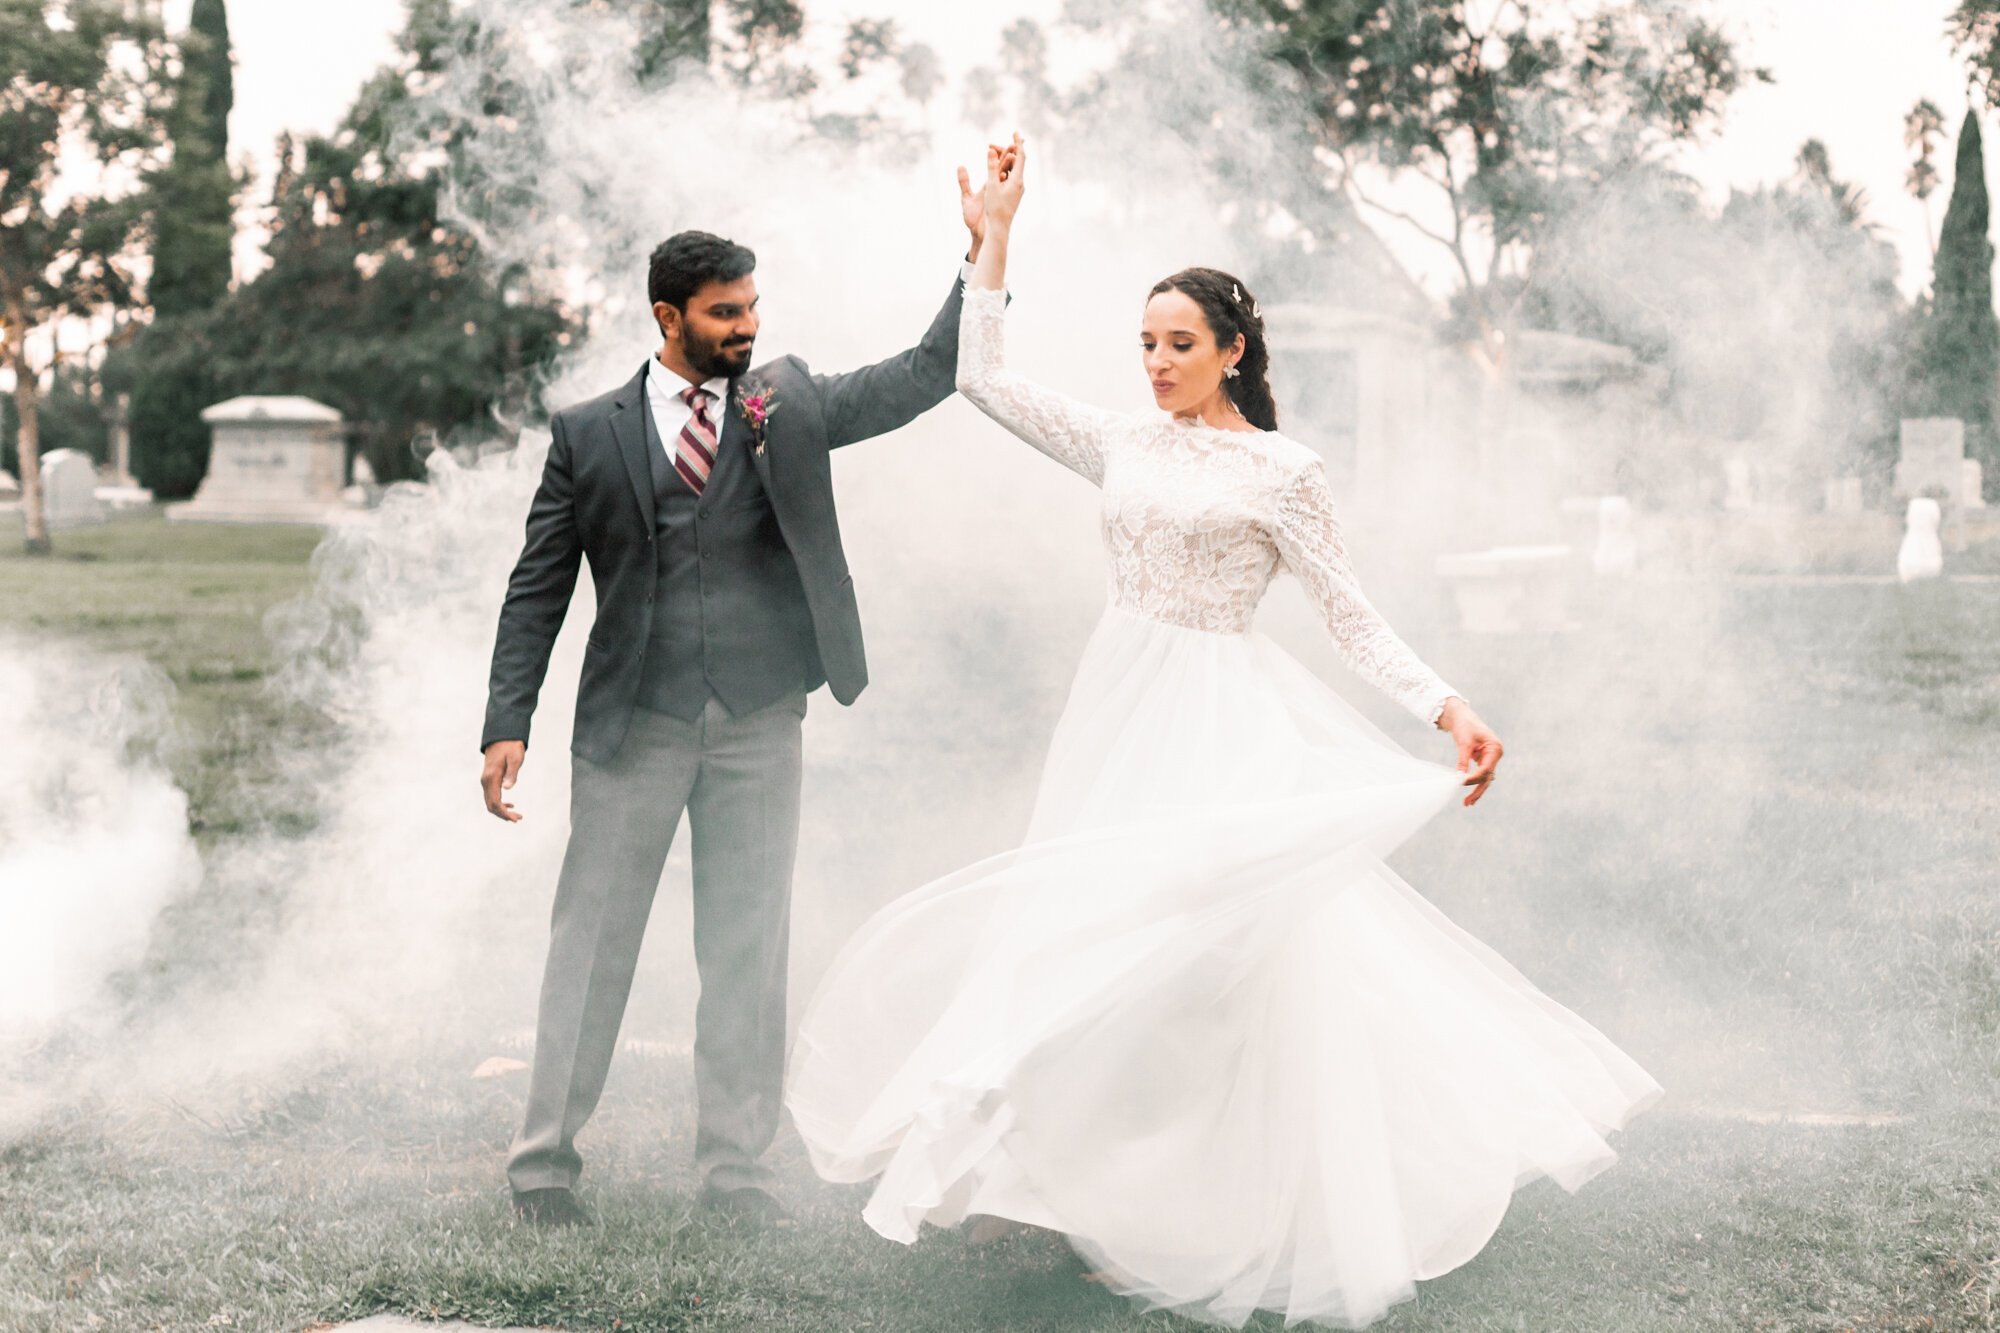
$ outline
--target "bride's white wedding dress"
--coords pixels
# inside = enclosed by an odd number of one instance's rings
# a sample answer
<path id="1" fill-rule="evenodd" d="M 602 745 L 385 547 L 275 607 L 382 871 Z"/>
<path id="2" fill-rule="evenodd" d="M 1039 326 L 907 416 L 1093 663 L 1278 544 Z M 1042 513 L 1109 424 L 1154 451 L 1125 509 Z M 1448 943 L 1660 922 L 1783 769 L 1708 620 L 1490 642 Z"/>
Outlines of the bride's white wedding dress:
<path id="1" fill-rule="evenodd" d="M 892 902 L 866 923 L 832 965 L 802 1019 L 786 1099 L 820 1175 L 841 1182 L 881 1177 L 863 1216 L 882 1235 L 910 1243 L 921 1227 L 984 1213 L 1062 1231 L 1124 1294 L 1230 1325 L 1256 1310 L 1358 1326 L 1481 1249 L 1521 1184 L 1543 1174 L 1572 1189 L 1614 1160 L 1604 1136 L 1659 1094 L 1657 1083 L 1599 1032 L 1551 1000 L 1416 894 L 1381 858 L 1464 790 L 1456 770 L 1412 757 L 1250 625 L 1262 593 L 1281 566 L 1302 579 L 1348 664 L 1419 717 L 1433 722 L 1451 689 L 1413 654 L 1364 598 L 1350 570 L 1319 458 L 1288 438 L 1094 410 L 1028 383 L 1003 367 L 1001 293 L 966 293 L 958 387 L 1006 428 L 1102 487 L 1111 602 L 1087 648 L 1053 741 L 1025 843 Z"/>

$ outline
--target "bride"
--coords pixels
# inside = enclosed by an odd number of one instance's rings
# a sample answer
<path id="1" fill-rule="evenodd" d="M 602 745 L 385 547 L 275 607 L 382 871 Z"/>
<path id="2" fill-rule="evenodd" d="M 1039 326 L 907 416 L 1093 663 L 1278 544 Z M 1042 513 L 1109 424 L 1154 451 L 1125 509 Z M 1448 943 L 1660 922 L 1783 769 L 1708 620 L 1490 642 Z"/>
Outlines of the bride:
<path id="1" fill-rule="evenodd" d="M 863 1217 L 898 1242 L 975 1215 L 1061 1232 L 1115 1289 L 1151 1305 L 1237 1326 L 1257 1310 L 1357 1327 L 1475 1254 L 1496 1229 L 1516 1187 L 1544 1174 L 1573 1190 L 1615 1158 L 1605 1138 L 1661 1091 L 1640 1066 L 1419 897 L 1382 859 L 1466 787 L 1470 807 L 1491 784 L 1503 747 L 1472 709 L 1395 635 L 1355 584 L 1319 457 L 1277 431 L 1261 315 L 1243 284 L 1213 269 L 1191 268 L 1157 283 L 1145 305 L 1140 344 L 1160 412 L 1128 416 L 1085 406 L 1023 380 L 1003 364 L 1004 265 L 1027 163 L 1020 138 L 987 157 L 986 238 L 965 295 L 957 387 L 1000 425 L 1101 487 L 1110 602 L 1083 655 L 1021 847 L 909 893 L 872 917 L 835 960 L 807 1009 L 792 1056 L 787 1102 L 819 1174 L 836 1182 L 879 1178 Z M 1303 582 L 1346 662 L 1361 676 L 1458 743 L 1457 770 L 1412 757 L 1249 624 L 1264 590 L 1281 567 Z"/>

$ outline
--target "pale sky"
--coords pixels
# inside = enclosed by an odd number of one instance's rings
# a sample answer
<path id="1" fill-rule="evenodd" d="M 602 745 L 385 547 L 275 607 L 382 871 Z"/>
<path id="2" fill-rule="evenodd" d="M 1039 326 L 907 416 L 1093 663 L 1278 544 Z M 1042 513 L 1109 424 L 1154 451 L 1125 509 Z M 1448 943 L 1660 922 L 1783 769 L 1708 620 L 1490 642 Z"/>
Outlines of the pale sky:
<path id="1" fill-rule="evenodd" d="M 1900 252 L 1906 292 L 1927 283 L 1930 260 L 1923 212 L 1902 186 L 1910 160 L 1901 140 L 1903 116 L 1919 97 L 1929 96 L 1943 109 L 1951 138 L 1940 149 L 1941 190 L 1931 203 L 1934 228 L 1949 192 L 1953 141 L 1967 102 L 1963 70 L 1943 40 L 1943 24 L 1953 0 L 1730 0 L 1722 7 L 1746 43 L 1750 60 L 1773 68 L 1778 83 L 1749 89 L 1735 99 L 1722 135 L 1689 155 L 1683 166 L 1719 200 L 1730 187 L 1772 182 L 1789 174 L 1800 142 L 1813 135 L 1827 142 L 1836 173 L 1866 187 L 1872 216 Z M 293 0 L 229 0 L 238 63 L 232 151 L 255 155 L 267 173 L 271 144 L 281 130 L 326 131 L 335 126 L 362 80 L 389 57 L 402 0 L 343 0 L 337 5 L 305 5 Z M 835 27 L 852 15 L 894 16 L 908 35 L 934 45 L 953 69 L 977 62 L 995 48 L 999 30 L 1018 15 L 1048 19 L 1060 9 L 1060 0 L 1015 0 L 994 6 L 919 0 L 807 0 L 809 19 Z M 1441 291 L 1450 285 L 1451 273 L 1422 242 L 1407 241 L 1385 226 L 1381 231 L 1426 285 Z M 189 0 L 168 0 L 169 23 L 183 23 Z M 1988 137 L 2000 131 L 2000 122 L 1987 122 Z"/>

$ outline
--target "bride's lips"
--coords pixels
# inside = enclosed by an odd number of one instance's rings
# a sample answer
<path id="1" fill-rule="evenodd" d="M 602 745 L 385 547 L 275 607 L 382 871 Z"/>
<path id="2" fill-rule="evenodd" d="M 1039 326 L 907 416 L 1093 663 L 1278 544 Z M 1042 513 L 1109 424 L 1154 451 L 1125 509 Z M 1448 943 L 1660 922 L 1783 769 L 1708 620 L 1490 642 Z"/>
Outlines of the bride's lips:
<path id="1" fill-rule="evenodd" d="M 1156 380 L 1152 382 L 1152 388 L 1156 395 L 1164 395 L 1172 391 L 1174 385 L 1170 382 Z"/>

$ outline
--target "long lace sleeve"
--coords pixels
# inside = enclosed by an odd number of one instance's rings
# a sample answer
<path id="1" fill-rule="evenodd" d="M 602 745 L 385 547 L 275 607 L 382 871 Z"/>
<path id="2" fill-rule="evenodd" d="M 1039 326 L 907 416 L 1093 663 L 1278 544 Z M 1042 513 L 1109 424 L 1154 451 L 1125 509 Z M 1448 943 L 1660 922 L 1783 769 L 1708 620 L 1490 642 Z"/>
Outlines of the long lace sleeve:
<path id="1" fill-rule="evenodd" d="M 1318 609 L 1342 658 L 1359 675 L 1422 720 L 1435 725 L 1447 698 L 1457 694 L 1406 645 L 1365 597 L 1349 563 L 1323 464 L 1315 458 L 1296 473 L 1280 492 L 1271 531 L 1285 566 L 1300 580 Z"/>
<path id="2" fill-rule="evenodd" d="M 1028 381 L 1004 365 L 1004 330 L 1005 294 L 999 290 L 968 287 L 964 295 L 956 381 L 957 388 L 987 415 L 1032 446 L 1101 487 L 1103 482 L 1106 439 L 1119 414 L 1085 405 Z"/>

